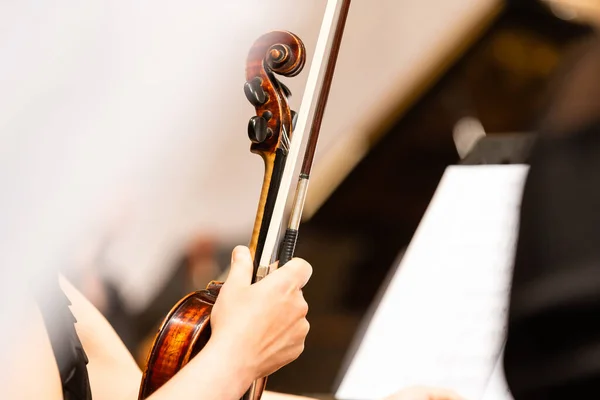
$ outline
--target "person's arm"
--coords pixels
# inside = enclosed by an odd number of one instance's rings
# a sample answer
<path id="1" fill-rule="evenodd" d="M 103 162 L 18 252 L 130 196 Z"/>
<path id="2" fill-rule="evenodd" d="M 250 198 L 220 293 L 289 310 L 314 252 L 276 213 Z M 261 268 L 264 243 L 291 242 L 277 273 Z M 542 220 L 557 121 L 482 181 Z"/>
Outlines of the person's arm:
<path id="1" fill-rule="evenodd" d="M 301 289 L 307 282 L 312 272 L 310 265 L 303 260 L 295 259 L 271 274 L 257 284 L 251 285 L 252 263 L 248 249 L 238 246 L 233 253 L 231 270 L 211 314 L 212 335 L 208 345 L 185 367 L 166 384 L 149 398 L 155 400 L 167 400 L 183 398 L 239 399 L 253 380 L 272 373 L 281 367 L 297 358 L 302 351 L 309 326 L 306 317 L 308 307 L 302 295 Z M 141 379 L 141 372 L 116 333 L 99 311 L 80 293 L 65 280 L 61 278 L 61 286 L 72 304 L 72 311 L 77 320 L 76 329 L 89 359 L 89 373 L 94 400 L 136 400 Z"/>
<path id="2" fill-rule="evenodd" d="M 77 320 L 76 328 L 89 360 L 88 368 L 94 400 L 133 400 L 137 398 L 142 374 L 135 361 L 114 330 L 100 312 L 78 291 L 66 279 L 61 279 L 61 287 L 72 303 L 72 310 Z M 237 370 L 233 363 L 237 358 L 228 353 L 226 349 L 220 349 L 211 342 L 192 361 L 192 366 L 201 364 L 211 366 L 199 373 L 198 368 L 185 368 L 154 395 L 150 399 L 177 399 L 187 395 L 189 399 L 192 394 L 205 393 L 209 397 L 217 399 L 227 399 L 241 390 L 240 387 L 248 386 L 252 380 L 249 371 Z"/>

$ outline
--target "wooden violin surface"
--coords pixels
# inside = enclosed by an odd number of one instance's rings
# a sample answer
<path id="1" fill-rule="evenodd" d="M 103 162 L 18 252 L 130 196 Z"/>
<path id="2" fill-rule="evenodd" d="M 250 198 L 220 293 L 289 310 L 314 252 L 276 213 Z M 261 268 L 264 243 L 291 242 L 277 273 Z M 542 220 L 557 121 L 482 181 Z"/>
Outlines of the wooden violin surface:
<path id="1" fill-rule="evenodd" d="M 195 355 L 199 353 L 209 340 L 211 332 L 210 321 L 211 312 L 221 286 L 221 282 L 211 282 L 205 290 L 198 291 L 191 293 L 178 302 L 166 317 L 159 331 L 147 360 L 147 367 L 144 373 L 140 390 L 139 399 L 147 398 L 163 385 L 192 359 Z"/>

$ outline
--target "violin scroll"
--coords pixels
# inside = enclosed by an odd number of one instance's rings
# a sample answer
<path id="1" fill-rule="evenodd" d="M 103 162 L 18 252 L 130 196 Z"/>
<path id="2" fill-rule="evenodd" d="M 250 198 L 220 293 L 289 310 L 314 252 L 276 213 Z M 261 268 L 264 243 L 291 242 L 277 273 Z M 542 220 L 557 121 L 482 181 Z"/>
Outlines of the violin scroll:
<path id="1" fill-rule="evenodd" d="M 293 41 L 294 50 L 290 45 L 283 43 L 274 44 L 270 47 L 265 60 L 270 69 L 274 72 L 287 77 L 293 77 L 299 74 L 303 68 L 305 63 L 305 51 L 304 46 L 300 39 L 293 34 L 288 32 L 287 33 Z"/>
<path id="2" fill-rule="evenodd" d="M 261 154 L 274 153 L 278 148 L 287 151 L 293 128 L 294 112 L 290 110 L 287 99 L 291 94 L 290 90 L 276 78 L 275 74 L 288 77 L 296 76 L 302 71 L 306 60 L 306 51 L 303 42 L 295 34 L 285 31 L 274 31 L 261 36 L 253 45 L 247 58 L 246 79 L 244 90 L 247 99 L 256 108 L 256 116 L 252 117 L 248 125 L 248 135 L 252 143 L 251 151 Z"/>

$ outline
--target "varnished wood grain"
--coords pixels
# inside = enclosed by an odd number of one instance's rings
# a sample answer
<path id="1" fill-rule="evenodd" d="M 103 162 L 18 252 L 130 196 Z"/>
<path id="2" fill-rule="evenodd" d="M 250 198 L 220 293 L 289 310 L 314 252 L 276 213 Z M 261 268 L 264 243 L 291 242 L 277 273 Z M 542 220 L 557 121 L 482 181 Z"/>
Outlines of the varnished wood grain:
<path id="1" fill-rule="evenodd" d="M 251 151 L 258 154 L 274 154 L 277 148 L 282 148 L 282 134 L 286 134 L 291 138 L 292 130 L 291 119 L 291 112 L 285 94 L 280 86 L 273 73 L 289 77 L 297 75 L 302 69 L 305 63 L 306 55 L 304 44 L 296 35 L 285 31 L 274 31 L 261 36 L 255 43 L 250 51 L 247 59 L 246 74 L 247 82 L 257 77 L 262 81 L 261 86 L 268 96 L 267 102 L 256 108 L 256 115 L 261 116 L 266 112 L 270 112 L 273 116 L 267 123 L 268 127 L 273 131 L 273 136 L 262 143 L 252 144 Z M 285 59 L 279 62 L 273 62 L 271 49 L 279 45 L 283 45 L 290 49 Z"/>
<path id="2" fill-rule="evenodd" d="M 147 367 L 144 373 L 139 399 L 145 399 L 157 390 L 190 361 L 204 346 L 208 341 L 211 332 L 210 327 L 210 314 L 220 287 L 219 283 L 211 282 L 206 290 L 198 291 L 190 294 L 181 300 L 169 313 L 160 329 L 147 361 Z"/>
<path id="3" fill-rule="evenodd" d="M 273 174 L 273 170 L 275 158 L 275 153 L 261 153 L 264 163 L 265 169 L 262 188 L 261 189 L 255 221 L 249 247 L 253 260 L 257 259 L 256 255 L 256 251 L 259 238 L 259 234 L 262 224 L 271 180 Z"/>

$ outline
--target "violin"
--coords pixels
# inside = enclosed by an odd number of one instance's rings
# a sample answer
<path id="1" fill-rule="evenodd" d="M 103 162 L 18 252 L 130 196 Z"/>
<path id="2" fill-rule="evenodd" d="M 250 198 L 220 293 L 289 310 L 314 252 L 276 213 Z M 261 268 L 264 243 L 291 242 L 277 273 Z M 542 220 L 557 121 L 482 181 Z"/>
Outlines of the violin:
<path id="1" fill-rule="evenodd" d="M 291 110 L 288 102 L 291 92 L 276 76 L 294 77 L 301 73 L 306 62 L 306 48 L 299 37 L 289 31 L 274 31 L 261 36 L 252 46 L 247 58 L 244 91 L 246 97 L 255 109 L 255 114 L 248 123 L 248 135 L 251 142 L 250 152 L 260 155 L 264 163 L 264 176 L 253 230 L 249 246 L 254 264 L 252 283 L 256 283 L 268 275 L 275 266 L 281 267 L 293 257 L 319 133 L 326 106 L 351 0 L 328 0 L 299 114 Z M 211 281 L 205 289 L 188 294 L 175 305 L 163 321 L 149 353 L 140 388 L 139 399 L 146 399 L 170 379 L 204 348 L 211 336 L 210 314 L 223 282 Z M 310 126 L 310 132 L 284 239 L 279 240 L 287 198 L 304 135 Z M 254 382 L 241 400 L 260 400 L 266 384 L 267 376 Z"/>

